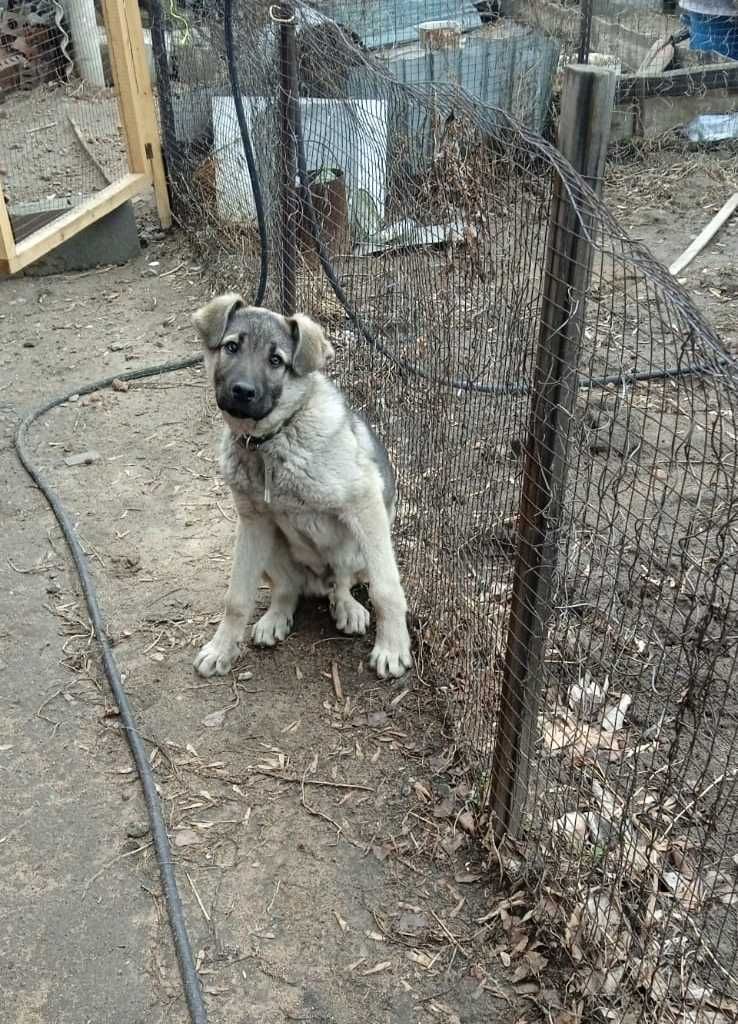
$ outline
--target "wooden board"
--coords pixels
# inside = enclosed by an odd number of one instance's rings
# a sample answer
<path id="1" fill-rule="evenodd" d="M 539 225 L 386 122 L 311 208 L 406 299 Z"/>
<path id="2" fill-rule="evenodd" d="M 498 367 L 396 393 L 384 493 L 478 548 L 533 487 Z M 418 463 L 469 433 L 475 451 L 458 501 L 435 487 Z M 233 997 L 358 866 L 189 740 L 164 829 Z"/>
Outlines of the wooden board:
<path id="1" fill-rule="evenodd" d="M 731 197 L 681 255 L 669 268 L 670 273 L 675 276 L 685 269 L 692 261 L 706 246 L 720 229 L 738 208 L 738 191 L 731 196 Z"/>
<path id="2" fill-rule="evenodd" d="M 0 187 L 0 270 L 11 258 L 15 251 L 15 244 L 13 232 L 1 185 Z M 10 267 L 6 266 L 6 272 Z"/>
<path id="3" fill-rule="evenodd" d="M 111 67 L 128 151 L 129 167 L 132 172 L 147 175 L 154 188 L 160 222 L 165 229 L 171 226 L 171 213 L 149 67 L 144 44 L 143 32 L 137 0 L 104 0 L 104 14 L 111 58 Z"/>
<path id="4" fill-rule="evenodd" d="M 738 63 L 731 61 L 723 64 L 681 69 L 655 74 L 639 75 L 622 75 L 618 82 L 616 93 L 616 104 L 621 104 L 632 98 L 647 98 L 651 97 L 668 98 L 701 95 L 714 90 L 738 91 Z"/>
<path id="5" fill-rule="evenodd" d="M 128 174 L 78 206 L 56 218 L 49 224 L 37 230 L 0 258 L 0 270 L 9 273 L 14 273 L 29 265 L 133 197 L 145 191 L 151 182 L 147 174 Z M 0 226 L 2 216 L 0 212 Z"/>

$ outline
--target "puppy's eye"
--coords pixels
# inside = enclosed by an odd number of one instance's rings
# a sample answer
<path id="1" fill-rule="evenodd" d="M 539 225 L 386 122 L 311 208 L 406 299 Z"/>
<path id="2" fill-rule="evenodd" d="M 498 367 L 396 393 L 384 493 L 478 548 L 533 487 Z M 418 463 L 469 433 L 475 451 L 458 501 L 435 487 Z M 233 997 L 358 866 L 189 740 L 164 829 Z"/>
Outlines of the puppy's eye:
<path id="1" fill-rule="evenodd" d="M 271 366 L 276 368 L 282 366 L 283 362 L 282 358 L 276 353 L 270 357 L 269 362 Z"/>
<path id="2" fill-rule="evenodd" d="M 239 350 L 239 346 L 238 342 L 234 341 L 229 341 L 224 345 L 224 349 L 230 354 L 237 354 Z"/>

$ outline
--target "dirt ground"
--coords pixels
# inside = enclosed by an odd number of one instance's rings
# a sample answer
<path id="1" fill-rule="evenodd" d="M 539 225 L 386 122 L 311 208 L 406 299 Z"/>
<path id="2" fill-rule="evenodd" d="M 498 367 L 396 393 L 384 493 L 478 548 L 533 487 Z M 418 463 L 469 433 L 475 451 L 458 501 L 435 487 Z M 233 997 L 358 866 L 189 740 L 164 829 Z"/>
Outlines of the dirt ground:
<path id="1" fill-rule="evenodd" d="M 490 931 L 476 922 L 489 910 L 491 891 L 460 823 L 469 795 L 465 777 L 456 768 L 429 690 L 415 677 L 380 685 L 364 667 L 370 644 L 336 638 L 325 606 L 302 614 L 295 635 L 276 653 L 247 652 L 232 678 L 205 683 L 190 668 L 194 652 L 214 627 L 222 605 L 233 529 L 229 498 L 213 472 L 217 419 L 196 370 L 71 402 L 43 422 L 33 434 L 34 452 L 78 521 L 142 733 L 148 740 L 164 802 L 192 938 L 213 1021 L 482 1021 L 501 1011 Z M 16 461 L 10 437 L 20 413 L 79 382 L 194 351 L 189 313 L 204 297 L 200 271 L 176 238 L 151 242 L 141 259 L 125 267 L 79 275 L 3 282 L 1 371 L 3 544 L 0 649 L 2 679 L 0 858 L 7 894 L 0 936 L 5 1013 L 16 1022 L 179 1022 L 186 1018 L 141 797 L 111 699 L 103 683 L 80 595 L 52 517 Z M 93 449 L 100 456 L 93 464 L 69 467 L 64 459 Z"/>
<path id="2" fill-rule="evenodd" d="M 337 639 L 325 607 L 304 609 L 294 635 L 275 653 L 246 652 L 231 678 L 204 682 L 191 670 L 192 655 L 214 627 L 221 608 L 234 526 L 228 495 L 214 473 L 216 417 L 199 372 L 193 370 L 70 402 L 33 429 L 33 451 L 78 522 L 142 734 L 147 738 L 174 845 L 178 879 L 212 1022 L 518 1021 L 539 1020 L 539 1004 L 514 987 L 499 918 L 481 922 L 500 899 L 472 838 L 473 794 L 456 760 L 432 691 L 417 675 L 381 685 L 364 668 L 370 642 Z M 52 278 L 25 277 L 0 283 L 0 405 L 3 547 L 0 569 L 0 770 L 4 797 L 0 811 L 0 868 L 7 885 L 0 937 L 0 989 L 7 1019 L 23 1024 L 131 1024 L 187 1020 L 140 792 L 111 698 L 101 675 L 79 590 L 53 518 L 15 459 L 11 434 L 22 413 L 76 384 L 194 352 L 189 313 L 205 296 L 202 271 L 178 237 L 163 238 L 147 224 L 148 244 L 141 258 L 127 266 Z M 606 196 L 631 230 L 667 262 L 677 256 L 735 187 L 735 158 L 701 164 L 658 154 L 650 164 L 620 163 L 612 168 Z M 732 348 L 738 344 L 734 311 L 738 236 L 736 219 L 684 274 L 685 284 Z M 69 466 L 64 460 L 89 450 L 98 454 L 90 465 Z"/>
<path id="3" fill-rule="evenodd" d="M 689 151 L 679 143 L 659 149 L 654 146 L 641 156 L 623 155 L 610 161 L 603 198 L 631 237 L 644 243 L 658 259 L 668 266 L 681 254 L 738 188 L 738 145 L 734 142 Z M 678 278 L 732 352 L 738 351 L 738 320 L 735 314 L 735 303 L 738 296 L 738 220 L 734 215 L 719 234 Z"/>

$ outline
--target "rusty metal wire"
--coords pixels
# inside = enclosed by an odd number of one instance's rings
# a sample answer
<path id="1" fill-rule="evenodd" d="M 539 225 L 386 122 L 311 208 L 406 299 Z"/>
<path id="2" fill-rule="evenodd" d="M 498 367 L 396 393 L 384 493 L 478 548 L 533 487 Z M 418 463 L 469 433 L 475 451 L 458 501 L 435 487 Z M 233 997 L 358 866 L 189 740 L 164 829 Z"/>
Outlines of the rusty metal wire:
<path id="1" fill-rule="evenodd" d="M 738 815 L 738 707 L 734 685 L 738 635 L 738 515 L 735 375 L 719 339 L 664 268 L 627 235 L 585 182 L 541 133 L 539 102 L 552 68 L 493 61 L 486 48 L 487 94 L 499 73 L 504 104 L 491 108 L 468 94 L 449 73 L 424 84 L 417 68 L 458 68 L 456 34 L 369 48 L 350 25 L 320 16 L 327 5 L 237 4 L 233 30 L 246 117 L 265 203 L 271 256 L 265 303 L 276 308 L 298 306 L 324 323 L 337 350 L 336 373 L 354 401 L 375 422 L 388 445 L 401 485 L 395 538 L 418 636 L 418 670 L 443 696 L 459 752 L 473 773 L 478 819 L 494 868 L 525 909 L 548 972 L 540 987 L 560 994 L 559 1021 L 652 1021 L 724 1024 L 735 1018 L 738 989 L 738 895 L 735 858 Z M 496 745 L 513 711 L 502 700 L 505 670 L 516 680 L 511 644 L 514 579 L 520 575 L 524 477 L 536 463 L 528 438 L 531 413 L 546 391 L 534 374 L 552 255 L 570 247 L 567 231 L 589 243 L 583 294 L 567 293 L 558 313 L 581 324 L 576 399 L 554 442 L 566 452 L 566 481 L 559 509 L 539 508 L 554 561 L 546 612 L 537 623 L 543 649 L 534 685 L 514 694 L 529 714 L 522 787 L 514 792 L 516 828 L 501 838 L 491 811 L 501 798 L 492 786 Z M 177 212 L 219 288 L 252 291 L 260 265 L 253 194 L 225 69 L 224 28 L 216 6 L 205 15 L 188 6 L 190 43 L 169 49 L 168 162 Z M 294 13 L 295 75 L 280 78 L 280 34 Z M 577 213 L 572 226 L 551 230 L 556 195 Z"/>

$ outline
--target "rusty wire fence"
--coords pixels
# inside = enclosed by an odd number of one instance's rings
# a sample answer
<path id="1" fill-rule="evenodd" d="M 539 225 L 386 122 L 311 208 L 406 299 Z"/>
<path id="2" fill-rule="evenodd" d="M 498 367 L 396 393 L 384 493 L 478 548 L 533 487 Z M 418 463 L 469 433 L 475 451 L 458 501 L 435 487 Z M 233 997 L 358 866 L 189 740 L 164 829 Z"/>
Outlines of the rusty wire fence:
<path id="1" fill-rule="evenodd" d="M 734 662 L 738 648 L 738 515 L 735 375 L 720 342 L 667 272 L 624 232 L 568 160 L 541 135 L 545 84 L 524 65 L 485 54 L 486 89 L 507 89 L 502 107 L 483 104 L 457 83 L 420 81 L 438 41 L 416 33 L 386 54 L 325 13 L 326 5 L 252 3 L 180 9 L 188 44 L 161 46 L 155 60 L 174 207 L 220 291 L 236 289 L 275 308 L 305 310 L 324 324 L 337 350 L 334 374 L 380 430 L 399 475 L 396 543 L 416 629 L 418 672 L 442 694 L 460 756 L 471 769 L 480 831 L 510 896 L 501 917 L 510 935 L 536 935 L 512 945 L 511 967 L 550 1020 L 728 1024 L 738 1012 L 738 695 Z M 152 37 L 165 43 L 172 24 L 152 3 Z M 397 71 L 401 53 L 418 61 L 418 75 Z"/>

